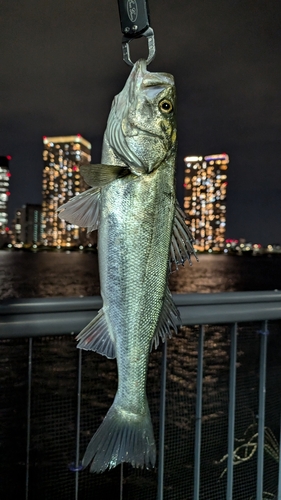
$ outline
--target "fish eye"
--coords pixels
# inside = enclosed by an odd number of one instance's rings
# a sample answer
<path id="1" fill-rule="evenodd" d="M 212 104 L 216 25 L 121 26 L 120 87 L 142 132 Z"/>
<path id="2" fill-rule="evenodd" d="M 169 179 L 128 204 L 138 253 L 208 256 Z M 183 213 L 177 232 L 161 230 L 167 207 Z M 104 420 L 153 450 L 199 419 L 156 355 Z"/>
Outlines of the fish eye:
<path id="1" fill-rule="evenodd" d="M 159 106 L 160 111 L 167 114 L 171 113 L 173 110 L 173 106 L 171 102 L 168 99 L 164 99 L 160 101 Z"/>

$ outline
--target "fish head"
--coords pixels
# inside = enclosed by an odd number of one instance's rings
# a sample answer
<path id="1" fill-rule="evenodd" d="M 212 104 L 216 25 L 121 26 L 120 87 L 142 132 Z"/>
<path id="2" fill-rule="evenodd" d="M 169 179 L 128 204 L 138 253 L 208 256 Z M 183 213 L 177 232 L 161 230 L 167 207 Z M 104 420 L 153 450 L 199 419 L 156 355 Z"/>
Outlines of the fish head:
<path id="1" fill-rule="evenodd" d="M 135 64 L 122 91 L 114 99 L 109 117 L 105 134 L 108 146 L 113 149 L 116 156 L 129 167 L 132 173 L 139 175 L 153 171 L 168 157 L 175 152 L 177 139 L 175 114 L 176 96 L 174 80 L 172 75 L 165 73 L 152 73 L 147 70 L 145 60 L 139 60 Z"/>

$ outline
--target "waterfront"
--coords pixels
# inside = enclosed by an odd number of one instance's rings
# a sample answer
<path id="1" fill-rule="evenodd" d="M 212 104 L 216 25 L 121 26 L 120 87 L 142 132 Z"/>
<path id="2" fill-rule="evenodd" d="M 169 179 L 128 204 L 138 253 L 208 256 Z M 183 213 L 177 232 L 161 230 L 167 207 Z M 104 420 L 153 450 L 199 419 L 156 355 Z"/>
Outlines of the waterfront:
<path id="1" fill-rule="evenodd" d="M 0 251 L 0 299 L 60 296 L 85 296 L 98 295 L 100 291 L 98 269 L 98 257 L 95 253 L 72 252 L 48 252 L 32 253 L 20 251 Z M 187 262 L 184 267 L 180 266 L 178 271 L 170 274 L 170 290 L 175 293 L 212 293 L 232 291 L 249 291 L 281 289 L 281 258 L 280 254 L 257 256 L 237 256 L 200 254 L 198 264 L 193 257 L 193 265 L 189 266 Z"/>
<path id="2" fill-rule="evenodd" d="M 77 351 L 73 336 L 55 337 L 33 339 L 32 392 L 31 413 L 30 499 L 65 500 L 71 498 L 74 476 L 67 466 L 74 459 L 76 414 Z M 192 499 L 192 478 L 194 463 L 194 434 L 198 338 L 198 327 L 184 327 L 168 342 L 166 432 L 165 447 L 165 499 L 188 500 Z M 80 252 L 50 253 L 0 252 L 1 295 L 2 299 L 32 297 L 98 295 L 99 289 L 97 255 Z M 227 435 L 230 337 L 228 325 L 216 326 L 211 324 L 205 331 L 204 356 L 201 500 L 220 500 L 225 497 L 226 474 L 220 479 L 226 464 L 219 461 L 226 453 Z M 0 473 L 6 500 L 21 495 L 24 485 L 25 457 L 28 341 L 24 339 L 1 341 L 0 376 L 1 391 L 0 400 L 0 442 L 1 448 Z M 170 276 L 170 288 L 177 293 L 281 289 L 280 260 L 279 256 L 265 257 L 214 255 L 201 255 L 199 263 L 194 262 L 191 268 L 187 265 Z M 117 379 L 115 362 L 91 352 L 83 352 L 82 378 L 81 437 L 80 455 L 84 451 L 89 439 L 108 409 L 115 394 Z M 258 411 L 259 357 L 260 324 L 239 325 L 237 371 L 237 403 L 235 437 L 241 439 L 248 426 L 255 423 Z M 280 322 L 270 322 L 269 326 L 268 349 L 266 424 L 278 438 L 281 385 L 280 366 Z M 94 491 L 98 499 L 108 496 L 114 500 L 119 499 L 119 468 L 103 475 L 90 475 L 87 470 L 81 473 L 79 481 L 82 500 L 91 499 Z M 124 466 L 124 500 L 151 500 L 155 498 L 156 472 L 140 472 Z M 161 354 L 159 350 L 151 353 L 148 375 L 148 392 L 156 439 L 158 435 L 160 370 Z M 256 456 L 235 469 L 235 500 L 249 500 L 255 491 Z M 270 457 L 265 456 L 265 489 L 270 492 L 276 492 L 278 467 Z M 240 484 L 248 485 L 241 492 Z"/>

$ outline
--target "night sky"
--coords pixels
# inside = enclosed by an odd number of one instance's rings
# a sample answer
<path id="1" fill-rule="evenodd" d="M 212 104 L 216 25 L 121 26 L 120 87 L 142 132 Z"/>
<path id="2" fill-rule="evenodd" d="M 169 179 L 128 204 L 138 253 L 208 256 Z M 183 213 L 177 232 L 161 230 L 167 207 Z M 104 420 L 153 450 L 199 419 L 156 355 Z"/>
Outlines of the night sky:
<path id="1" fill-rule="evenodd" d="M 281 188 L 281 0 L 149 0 L 151 24 L 155 32 L 157 53 L 155 59 L 148 68 L 152 71 L 165 71 L 175 75 L 178 95 L 178 122 L 179 144 L 177 167 L 178 196 L 182 201 L 183 157 L 187 155 L 204 155 L 225 152 L 230 156 L 227 204 L 227 237 L 243 237 L 252 242 L 268 243 L 280 242 Z M 102 137 L 113 96 L 122 89 L 130 69 L 122 60 L 120 27 L 117 0 L 11 0 L 2 3 L 0 17 L 1 26 L 0 39 L 1 66 L 0 81 L 1 94 L 0 107 L 0 155 L 11 155 L 11 193 L 9 207 L 11 220 L 17 208 L 26 203 L 41 203 L 42 163 L 42 136 L 80 134 L 92 143 L 92 161 L 97 164 L 100 160 Z M 146 43 L 144 39 L 131 42 L 132 58 L 147 57 Z"/>

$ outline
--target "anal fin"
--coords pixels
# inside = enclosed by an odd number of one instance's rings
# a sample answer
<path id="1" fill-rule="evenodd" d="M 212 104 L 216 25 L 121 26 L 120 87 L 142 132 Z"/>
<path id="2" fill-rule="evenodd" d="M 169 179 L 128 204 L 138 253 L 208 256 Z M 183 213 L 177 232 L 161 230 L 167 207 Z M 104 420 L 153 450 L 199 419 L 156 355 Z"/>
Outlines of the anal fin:
<path id="1" fill-rule="evenodd" d="M 165 296 L 161 313 L 156 331 L 151 343 L 151 350 L 153 349 L 153 343 L 156 350 L 161 338 L 163 343 L 167 338 L 171 338 L 171 329 L 177 333 L 177 321 L 180 321 L 180 316 L 178 311 L 174 303 L 170 290 L 167 285 Z"/>
<path id="2" fill-rule="evenodd" d="M 101 309 L 93 320 L 80 332 L 76 338 L 79 341 L 77 345 L 78 348 L 86 350 L 91 350 L 96 352 L 107 357 L 107 358 L 112 359 L 116 357 L 115 348 L 115 342 L 112 334 L 110 334 L 105 315 L 103 309 Z"/>

